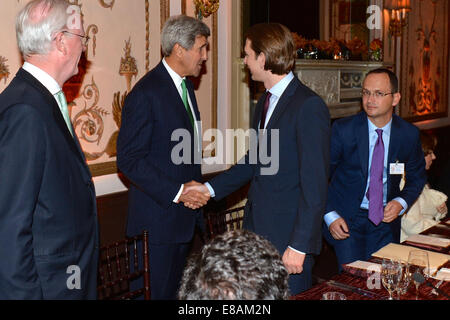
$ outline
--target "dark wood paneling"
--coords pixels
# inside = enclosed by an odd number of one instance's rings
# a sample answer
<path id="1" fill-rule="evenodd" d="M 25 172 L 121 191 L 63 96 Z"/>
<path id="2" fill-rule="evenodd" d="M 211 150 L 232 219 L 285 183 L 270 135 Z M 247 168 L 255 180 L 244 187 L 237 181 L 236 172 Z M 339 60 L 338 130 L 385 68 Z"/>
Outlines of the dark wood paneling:
<path id="1" fill-rule="evenodd" d="M 124 238 L 126 234 L 126 225 L 128 201 L 128 190 L 123 192 L 115 193 L 97 197 L 97 205 L 99 225 L 100 241 L 101 246 Z"/>

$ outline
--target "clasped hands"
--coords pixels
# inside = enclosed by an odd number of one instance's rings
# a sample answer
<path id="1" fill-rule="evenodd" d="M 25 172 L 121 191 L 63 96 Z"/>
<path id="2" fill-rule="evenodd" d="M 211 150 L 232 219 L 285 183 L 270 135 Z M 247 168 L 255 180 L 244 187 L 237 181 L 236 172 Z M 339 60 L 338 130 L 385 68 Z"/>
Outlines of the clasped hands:
<path id="1" fill-rule="evenodd" d="M 349 237 L 349 229 L 347 224 L 343 218 L 339 218 L 329 225 L 329 230 L 334 239 L 339 240 L 343 240 Z M 395 200 L 391 200 L 391 201 L 387 203 L 386 207 L 384 209 L 384 217 L 382 221 L 386 223 L 390 223 L 400 216 L 399 214 L 403 208 L 399 202 Z"/>
<path id="2" fill-rule="evenodd" d="M 207 203 L 210 198 L 210 194 L 208 188 L 203 184 L 193 180 L 185 184 L 182 193 L 179 199 L 178 203 L 183 202 L 185 206 L 189 208 L 194 210 L 199 208 L 203 206 Z"/>

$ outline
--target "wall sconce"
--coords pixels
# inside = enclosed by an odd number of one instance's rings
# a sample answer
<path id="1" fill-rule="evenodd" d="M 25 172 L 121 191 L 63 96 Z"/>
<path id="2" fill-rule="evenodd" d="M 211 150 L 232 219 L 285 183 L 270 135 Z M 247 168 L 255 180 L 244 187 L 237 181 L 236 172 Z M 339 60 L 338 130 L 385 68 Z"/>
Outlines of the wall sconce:
<path id="1" fill-rule="evenodd" d="M 385 8 L 390 11 L 389 33 L 393 36 L 401 37 L 402 31 L 403 27 L 407 25 L 407 12 L 411 11 L 410 0 L 385 0 Z"/>
<path id="2" fill-rule="evenodd" d="M 203 17 L 207 17 L 212 14 L 216 12 L 219 8 L 219 0 L 194 0 L 194 2 L 196 9 L 196 13 L 199 20 L 202 20 Z"/>

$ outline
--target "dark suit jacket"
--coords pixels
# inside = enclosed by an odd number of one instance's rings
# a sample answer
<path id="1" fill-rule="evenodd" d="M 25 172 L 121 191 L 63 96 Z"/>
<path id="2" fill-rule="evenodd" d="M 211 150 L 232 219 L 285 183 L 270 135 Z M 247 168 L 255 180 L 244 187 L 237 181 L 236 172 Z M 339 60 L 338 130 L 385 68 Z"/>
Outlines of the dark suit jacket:
<path id="1" fill-rule="evenodd" d="M 122 121 L 117 144 L 117 163 L 119 168 L 132 183 L 129 189 L 129 205 L 127 231 L 128 235 L 134 235 L 146 228 L 149 232 L 149 241 L 154 244 L 175 243 L 186 243 L 192 240 L 197 219 L 203 222 L 200 210 L 192 210 L 181 204 L 172 203 L 183 183 L 193 180 L 201 181 L 201 170 L 200 163 L 194 164 L 194 148 L 192 140 L 180 139 L 176 134 L 177 129 L 184 129 L 184 133 L 190 133 L 188 138 L 193 139 L 194 132 L 186 110 L 172 79 L 161 62 L 140 80 L 126 98 L 122 113 Z M 187 87 L 197 120 L 201 120 L 191 81 L 187 81 Z M 186 157 L 188 163 L 176 164 L 172 158 L 172 153 L 176 156 Z M 187 148 L 178 152 L 182 144 Z"/>
<path id="2" fill-rule="evenodd" d="M 325 208 L 328 178 L 329 158 L 330 120 L 328 109 L 321 98 L 303 84 L 295 77 L 290 83 L 280 98 L 266 127 L 269 154 L 276 155 L 275 144 L 270 145 L 271 137 L 274 133 L 270 129 L 279 129 L 279 171 L 274 175 L 261 175 L 261 168 L 270 166 L 263 165 L 259 156 L 256 164 L 249 163 L 251 151 L 236 165 L 210 181 L 216 195 L 215 199 L 221 199 L 249 181 L 251 181 L 244 217 L 244 227 L 263 236 L 273 243 L 282 254 L 288 246 L 306 253 L 319 253 L 321 248 L 321 222 Z M 263 95 L 256 106 L 252 129 L 257 129 L 266 95 Z"/>
<path id="3" fill-rule="evenodd" d="M 351 224 L 358 210 L 363 199 L 368 177 L 368 168 L 369 146 L 367 115 L 364 111 L 357 115 L 337 120 L 332 126 L 331 149 L 331 165 L 330 174 L 331 180 L 328 191 L 327 213 L 334 210 L 347 222 Z M 403 198 L 410 208 L 423 189 L 426 179 L 424 155 L 421 146 L 418 128 L 400 118 L 394 114 L 393 116 L 388 154 L 387 203 L 397 196 Z M 402 175 L 389 175 L 389 164 L 397 162 L 405 164 L 406 182 L 404 189 L 400 191 L 399 186 Z M 399 236 L 400 219 L 396 219 L 391 224 L 396 240 Z"/>
<path id="4" fill-rule="evenodd" d="M 72 137 L 66 125 L 55 99 L 47 89 L 25 70 L 20 69 L 11 83 L 0 96 L 0 175 L 1 179 L 0 198 L 0 299 L 96 299 L 98 233 L 95 191 L 90 172 L 77 139 Z M 76 285 L 77 271 L 71 271 L 71 266 L 79 266 L 81 289 L 69 289 L 67 283 Z"/>

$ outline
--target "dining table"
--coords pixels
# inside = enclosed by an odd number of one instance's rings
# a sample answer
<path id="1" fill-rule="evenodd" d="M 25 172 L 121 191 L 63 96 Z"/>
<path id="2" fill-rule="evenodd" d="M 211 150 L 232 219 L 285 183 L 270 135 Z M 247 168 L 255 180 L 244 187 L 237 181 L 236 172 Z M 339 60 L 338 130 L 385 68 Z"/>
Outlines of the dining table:
<path id="1" fill-rule="evenodd" d="M 344 271 L 327 279 L 316 279 L 317 283 L 310 289 L 299 294 L 292 296 L 290 300 L 322 300 L 323 295 L 328 292 L 339 292 L 344 294 L 346 300 L 387 300 L 389 297 L 389 293 L 382 285 L 374 270 L 365 270 L 352 267 L 355 264 L 347 264 L 342 266 Z M 439 266 L 438 270 L 435 270 L 435 275 L 439 270 L 448 271 L 449 277 L 446 276 L 441 279 L 437 277 L 428 277 L 419 287 L 418 294 L 416 294 L 416 288 L 412 280 L 405 294 L 398 295 L 398 292 L 394 292 L 394 300 L 449 300 L 450 292 L 450 260 Z M 450 239 L 450 216 L 420 233 L 420 235 L 429 236 L 423 238 L 432 239 L 430 237 L 440 240 Z M 434 252 L 446 255 L 450 254 L 450 241 L 448 246 L 436 246 L 431 243 L 422 243 L 410 241 L 408 239 L 400 244 L 406 246 L 411 250 L 414 249 L 425 250 L 429 252 Z M 382 258 L 373 256 L 364 264 L 371 263 L 377 265 L 381 264 Z M 437 292 L 433 287 L 439 286 Z"/>

